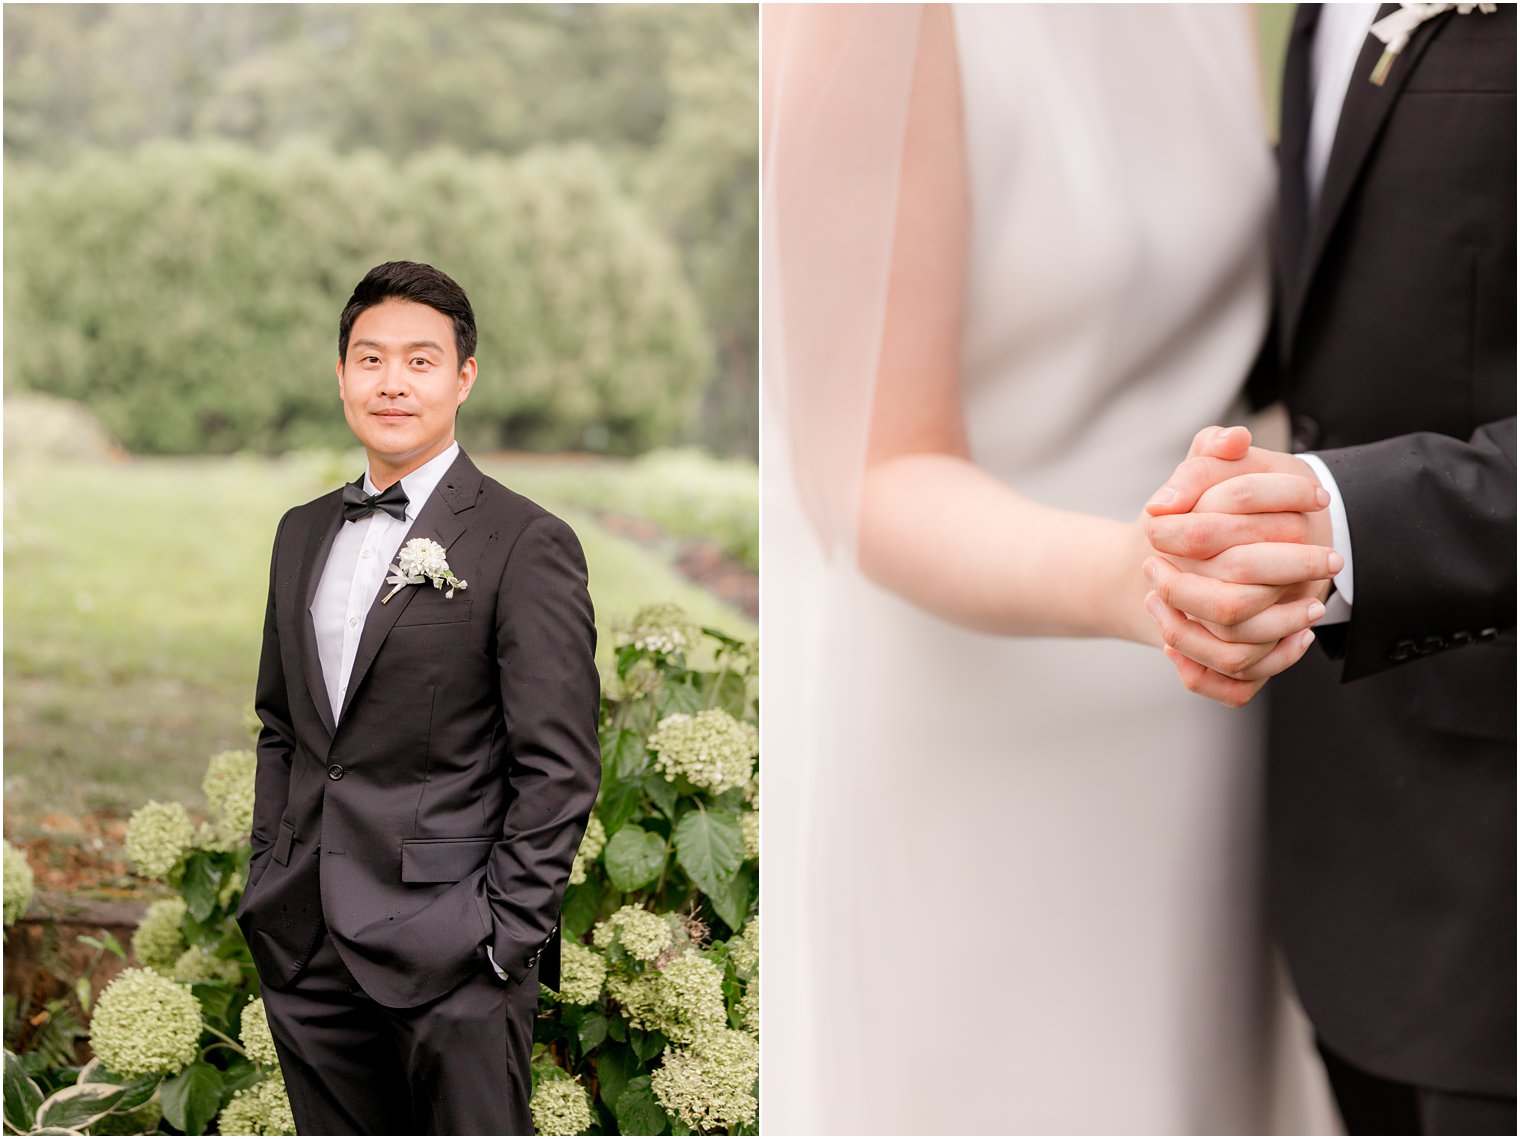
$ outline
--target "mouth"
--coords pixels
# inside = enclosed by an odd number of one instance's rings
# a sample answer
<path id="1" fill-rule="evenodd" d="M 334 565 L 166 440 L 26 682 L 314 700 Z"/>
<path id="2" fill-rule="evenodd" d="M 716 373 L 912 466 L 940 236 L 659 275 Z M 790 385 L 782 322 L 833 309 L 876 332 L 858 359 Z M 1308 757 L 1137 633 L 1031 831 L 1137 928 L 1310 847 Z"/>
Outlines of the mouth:
<path id="1" fill-rule="evenodd" d="M 378 418 L 398 419 L 411 417 L 412 413 L 397 409 L 390 408 L 388 409 L 381 409 L 370 413 Z"/>

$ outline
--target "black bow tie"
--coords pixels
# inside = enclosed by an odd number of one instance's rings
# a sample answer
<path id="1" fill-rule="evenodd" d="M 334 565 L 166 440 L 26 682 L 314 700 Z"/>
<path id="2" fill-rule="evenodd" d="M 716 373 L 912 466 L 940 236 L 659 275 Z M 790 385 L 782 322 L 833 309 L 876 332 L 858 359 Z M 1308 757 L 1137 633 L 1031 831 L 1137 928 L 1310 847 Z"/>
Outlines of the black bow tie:
<path id="1" fill-rule="evenodd" d="M 356 521 L 366 517 L 377 509 L 398 520 L 404 521 L 409 500 L 399 481 L 375 495 L 366 495 L 358 483 L 346 484 L 342 489 L 344 521 Z"/>

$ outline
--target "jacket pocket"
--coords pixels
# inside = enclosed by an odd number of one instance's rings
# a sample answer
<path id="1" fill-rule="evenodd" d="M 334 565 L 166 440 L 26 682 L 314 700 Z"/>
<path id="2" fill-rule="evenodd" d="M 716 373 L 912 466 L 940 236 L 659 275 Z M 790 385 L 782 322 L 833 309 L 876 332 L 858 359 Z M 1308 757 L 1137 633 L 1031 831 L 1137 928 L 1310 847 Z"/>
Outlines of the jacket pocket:
<path id="1" fill-rule="evenodd" d="M 402 858 L 402 882 L 409 884 L 450 883 L 460 881 L 484 864 L 497 839 L 488 836 L 476 838 L 403 840 L 401 848 Z"/>
<path id="2" fill-rule="evenodd" d="M 429 585 L 422 585 L 415 588 L 427 590 L 427 594 L 416 598 L 396 620 L 395 627 L 462 622 L 469 620 L 473 601 L 457 597 L 451 599 L 445 598 L 440 594 L 435 598 L 427 595 L 436 592 Z"/>
<path id="3" fill-rule="evenodd" d="M 282 818 L 280 825 L 280 831 L 273 847 L 272 854 L 273 860 L 283 866 L 288 865 L 291 849 L 295 836 L 294 825 Z"/>

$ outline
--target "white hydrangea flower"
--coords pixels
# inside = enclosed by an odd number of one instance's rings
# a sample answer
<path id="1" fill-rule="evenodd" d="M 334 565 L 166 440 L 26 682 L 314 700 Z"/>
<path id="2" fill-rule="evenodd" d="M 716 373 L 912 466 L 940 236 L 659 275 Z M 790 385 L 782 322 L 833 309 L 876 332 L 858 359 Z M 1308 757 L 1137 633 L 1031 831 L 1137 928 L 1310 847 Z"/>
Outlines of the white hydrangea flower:
<path id="1" fill-rule="evenodd" d="M 737 974 L 742 978 L 753 976 L 758 968 L 760 952 L 759 921 L 758 915 L 748 923 L 737 937 L 730 940 L 727 944 L 729 958 L 734 964 Z"/>
<path id="2" fill-rule="evenodd" d="M 249 1003 L 243 1010 L 240 1036 L 248 1057 L 256 1063 L 275 1070 L 279 1070 L 279 1059 L 269 1026 L 263 998 L 261 997 Z"/>
<path id="3" fill-rule="evenodd" d="M 219 1133 L 223 1135 L 268 1136 L 288 1136 L 297 1134 L 286 1087 L 281 1077 L 274 1076 L 236 1093 L 217 1119 Z"/>
<path id="4" fill-rule="evenodd" d="M 718 793 L 747 784 L 754 769 L 754 758 L 758 751 L 758 731 L 753 725 L 737 720 L 723 709 L 709 709 L 692 715 L 678 713 L 662 718 L 647 742 L 657 755 L 654 766 L 672 780 L 683 777 L 696 786 Z"/>
<path id="5" fill-rule="evenodd" d="M 755 1089 L 759 1072 L 759 1043 L 745 1032 L 724 1029 L 689 1049 L 665 1049 L 662 1066 L 651 1074 L 652 1089 L 658 1102 L 689 1128 L 708 1131 L 729 1130 L 754 1122 L 759 1111 Z"/>
<path id="6" fill-rule="evenodd" d="M 684 652 L 694 643 L 697 633 L 696 628 L 681 608 L 671 603 L 642 607 L 627 623 L 619 625 L 615 631 L 615 647 L 631 646 L 641 651 L 670 655 Z"/>
<path id="7" fill-rule="evenodd" d="M 657 985 L 659 976 L 655 974 L 633 977 L 612 971 L 607 977 L 605 987 L 609 995 L 617 1004 L 632 1027 L 640 1029 L 654 1029 L 659 1027 L 658 1012 L 660 1003 Z"/>
<path id="8" fill-rule="evenodd" d="M 688 950 L 658 972 L 655 989 L 656 1003 L 653 1013 L 654 1025 L 676 1044 L 696 1042 L 726 1026 L 727 1017 L 722 988 L 723 970 L 694 950 Z"/>
<path id="9" fill-rule="evenodd" d="M 760 824 L 759 811 L 750 811 L 740 815 L 739 819 L 745 850 L 745 859 L 752 860 L 759 858 Z"/>
<path id="10" fill-rule="evenodd" d="M 126 854 L 138 874 L 145 877 L 165 879 L 177 868 L 194 845 L 195 829 L 184 806 L 177 802 L 151 801 L 133 813 L 129 820 L 125 841 Z"/>
<path id="11" fill-rule="evenodd" d="M 586 831 L 575 857 L 569 876 L 569 884 L 580 884 L 587 880 L 588 868 L 599 856 L 605 845 L 607 838 L 605 827 L 597 816 L 593 814 L 589 819 Z"/>
<path id="12" fill-rule="evenodd" d="M 580 943 L 566 940 L 562 945 L 561 971 L 559 999 L 566 1004 L 579 1005 L 588 1005 L 597 1000 L 603 989 L 608 970 L 606 961 L 594 950 Z"/>
<path id="13" fill-rule="evenodd" d="M 34 894 L 35 876 L 25 854 L 6 840 L 3 844 L 3 890 L 3 924 L 9 927 L 23 916 L 30 905 Z"/>
<path id="14" fill-rule="evenodd" d="M 187 909 L 182 897 L 176 896 L 153 902 L 132 936 L 131 944 L 134 955 L 145 966 L 165 970 L 171 969 L 187 947 L 180 929 Z"/>
<path id="15" fill-rule="evenodd" d="M 91 1045 L 103 1065 L 112 1072 L 131 1079 L 152 1073 L 174 1074 L 196 1059 L 202 1029 L 201 1008 L 190 989 L 147 969 L 129 968 L 117 976 L 101 993 L 91 1019 Z"/>
<path id="16" fill-rule="evenodd" d="M 186 982 L 209 981 L 223 981 L 236 986 L 243 978 L 237 962 L 220 958 L 199 947 L 190 947 L 177 957 L 170 969 L 172 979 Z"/>
<path id="17" fill-rule="evenodd" d="M 667 918 L 650 912 L 636 905 L 625 905 L 593 929 L 593 943 L 600 949 L 607 949 L 616 941 L 627 952 L 636 959 L 647 962 L 655 960 L 674 943 L 674 931 Z"/>
<path id="18" fill-rule="evenodd" d="M 256 754 L 250 750 L 223 751 L 211 757 L 201 786 L 218 819 L 215 829 L 219 839 L 230 848 L 249 841 L 253 820 L 254 792 L 257 762 Z"/>
<path id="19" fill-rule="evenodd" d="M 550 1078 L 540 1080 L 530 1099 L 530 1107 L 536 1133 L 542 1135 L 571 1136 L 583 1134 L 592 1124 L 591 1098 L 577 1078 Z"/>

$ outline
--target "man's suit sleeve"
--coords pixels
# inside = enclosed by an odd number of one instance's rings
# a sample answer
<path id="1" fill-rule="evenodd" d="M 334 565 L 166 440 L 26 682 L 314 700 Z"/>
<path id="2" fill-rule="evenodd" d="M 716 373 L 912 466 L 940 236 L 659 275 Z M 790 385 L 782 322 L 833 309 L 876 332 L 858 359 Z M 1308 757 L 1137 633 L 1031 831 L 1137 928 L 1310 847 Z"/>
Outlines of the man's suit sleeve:
<path id="1" fill-rule="evenodd" d="M 1493 638 L 1516 626 L 1516 425 L 1513 417 L 1484 425 L 1467 441 L 1436 433 L 1414 433 L 1359 446 L 1317 451 L 1339 486 L 1347 514 L 1355 564 L 1355 596 L 1350 623 L 1338 633 L 1322 630 L 1321 641 L 1334 656 L 1344 657 L 1343 681 L 1351 681 L 1446 649 Z"/>
<path id="2" fill-rule="evenodd" d="M 600 786 L 600 748 L 597 733 L 600 686 L 594 659 L 596 637 L 583 553 L 574 532 L 560 519 L 545 514 L 531 522 L 518 538 L 508 558 L 497 596 L 498 666 L 507 740 L 509 795 L 501 841 L 495 845 L 486 869 L 486 892 L 493 920 L 492 955 L 496 965 L 515 981 L 523 980 L 556 927 L 568 875 Z"/>
<path id="3" fill-rule="evenodd" d="M 270 580 L 255 697 L 255 710 L 261 726 L 258 738 L 252 837 L 252 859 L 255 863 L 273 847 L 287 803 L 291 763 L 295 747 L 279 641 L 276 608 L 277 571 L 280 541 L 289 518 L 288 513 L 279 524 L 271 557 Z"/>

